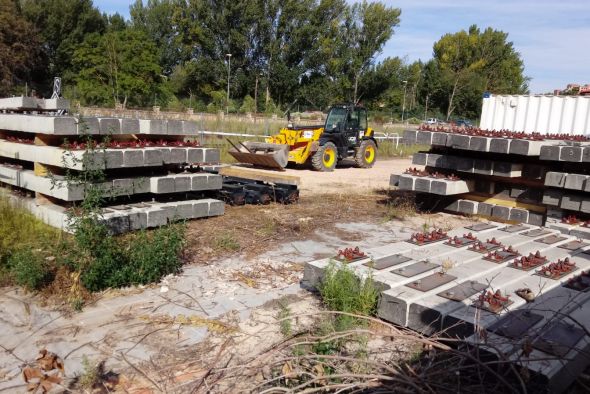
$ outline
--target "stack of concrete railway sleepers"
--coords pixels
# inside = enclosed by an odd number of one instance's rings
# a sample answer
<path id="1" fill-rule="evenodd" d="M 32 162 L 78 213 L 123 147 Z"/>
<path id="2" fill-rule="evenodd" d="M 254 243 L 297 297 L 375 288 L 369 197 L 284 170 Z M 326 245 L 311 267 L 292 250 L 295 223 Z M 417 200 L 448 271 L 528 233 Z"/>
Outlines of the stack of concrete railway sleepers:
<path id="1" fill-rule="evenodd" d="M 585 237 L 590 237 L 590 146 L 590 138 L 583 136 L 530 134 L 513 132 L 498 132 L 475 129 L 422 127 L 418 130 L 409 130 L 404 133 L 404 142 L 430 145 L 430 151 L 416 153 L 413 157 L 413 165 L 425 166 L 425 170 L 410 168 L 404 174 L 392 176 L 392 184 L 403 190 L 410 190 L 417 193 L 418 199 L 447 211 L 470 215 L 478 215 L 494 219 L 543 226 L 547 220 L 565 233 Z"/>
<path id="2" fill-rule="evenodd" d="M 382 319 L 429 335 L 436 334 L 460 339 L 490 354 L 501 354 L 502 361 L 515 362 L 518 371 L 528 370 L 532 379 L 524 384 L 536 382 L 556 392 L 565 391 L 579 373 L 590 364 L 590 242 L 579 239 L 575 236 L 562 234 L 559 230 L 522 224 L 514 225 L 492 222 L 480 223 L 446 232 L 439 230 L 408 235 L 406 240 L 370 250 L 341 250 L 332 257 L 309 262 L 305 268 L 303 283 L 309 286 L 318 286 L 330 265 L 345 265 L 362 278 L 371 276 L 382 291 L 377 312 Z"/>
<path id="3" fill-rule="evenodd" d="M 195 139 L 197 128 L 194 122 L 175 120 L 163 120 L 81 117 L 60 115 L 70 107 L 66 99 L 47 100 L 24 97 L 0 99 L 0 184 L 21 192 L 11 197 L 50 225 L 69 230 L 69 213 L 77 211 L 72 208 L 85 198 L 85 186 L 70 180 L 83 171 L 100 169 L 104 176 L 99 188 L 107 199 L 102 211 L 102 220 L 116 233 L 161 226 L 173 221 L 217 216 L 224 214 L 224 202 L 206 197 L 205 192 L 221 189 L 223 177 L 200 170 L 202 166 L 219 162 L 219 150 L 199 146 Z"/>

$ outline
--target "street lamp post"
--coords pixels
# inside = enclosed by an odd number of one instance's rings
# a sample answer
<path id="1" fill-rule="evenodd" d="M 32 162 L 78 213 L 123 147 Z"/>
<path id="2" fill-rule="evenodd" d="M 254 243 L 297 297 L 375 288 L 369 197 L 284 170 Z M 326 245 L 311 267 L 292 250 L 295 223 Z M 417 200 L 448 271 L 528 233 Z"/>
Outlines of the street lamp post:
<path id="1" fill-rule="evenodd" d="M 255 88 L 255 93 L 254 91 L 255 96 L 254 98 L 255 104 L 254 102 L 255 107 L 255 111 L 254 116 L 256 120 L 257 110 L 257 95 L 258 87 L 259 75 L 260 74 L 256 73 Z"/>
<path id="2" fill-rule="evenodd" d="M 405 80 L 401 82 L 404 83 L 404 92 L 402 110 L 402 120 L 401 118 L 402 123 L 404 122 L 405 110 L 406 95 L 407 83 L 409 81 Z"/>
<path id="3" fill-rule="evenodd" d="M 231 63 L 231 59 L 232 55 L 233 54 L 229 53 L 225 55 L 228 59 L 228 68 L 227 85 L 227 89 L 226 108 L 226 115 L 228 115 L 229 111 L 230 88 L 230 81 Z"/>

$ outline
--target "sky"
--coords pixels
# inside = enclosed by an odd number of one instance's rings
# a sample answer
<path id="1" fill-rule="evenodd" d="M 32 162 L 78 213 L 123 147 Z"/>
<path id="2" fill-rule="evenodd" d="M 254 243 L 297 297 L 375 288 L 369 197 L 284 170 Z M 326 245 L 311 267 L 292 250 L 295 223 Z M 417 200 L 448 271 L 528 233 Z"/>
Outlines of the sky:
<path id="1" fill-rule="evenodd" d="M 471 24 L 477 24 L 482 30 L 488 26 L 509 33 L 508 39 L 513 42 L 515 48 L 522 56 L 525 66 L 525 75 L 531 78 L 530 87 L 531 93 L 547 93 L 560 88 L 564 88 L 569 83 L 590 84 L 590 74 L 588 70 L 590 62 L 590 52 L 587 47 L 590 42 L 590 1 L 583 0 L 400 0 L 383 0 L 390 6 L 401 8 L 401 21 L 393 36 L 385 46 L 379 58 L 400 56 L 410 62 L 420 59 L 426 61 L 432 57 L 432 45 L 444 34 L 468 29 Z M 117 12 L 129 18 L 129 5 L 135 0 L 94 0 L 95 5 L 103 12 L 112 13 Z"/>

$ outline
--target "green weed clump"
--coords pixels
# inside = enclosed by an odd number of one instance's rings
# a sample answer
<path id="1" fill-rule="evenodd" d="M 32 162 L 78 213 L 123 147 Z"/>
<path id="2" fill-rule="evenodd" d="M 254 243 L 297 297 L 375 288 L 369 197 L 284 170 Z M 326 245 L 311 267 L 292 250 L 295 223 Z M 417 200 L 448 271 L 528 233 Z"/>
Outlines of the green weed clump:
<path id="1" fill-rule="evenodd" d="M 7 265 L 10 275 L 16 284 L 25 288 L 31 291 L 39 289 L 51 281 L 51 271 L 45 261 L 44 257 L 30 249 L 24 249 L 16 251 L 9 256 L 7 260 Z"/>
<path id="2" fill-rule="evenodd" d="M 333 262 L 325 269 L 324 277 L 319 287 L 320 294 L 324 303 L 329 310 L 343 312 L 365 316 L 370 316 L 375 314 L 379 296 L 379 291 L 370 275 L 364 279 L 359 278 L 351 269 L 346 266 L 337 264 Z M 361 320 L 345 315 L 338 315 L 336 319 L 336 325 L 338 329 L 345 329 L 351 326 L 362 324 Z"/>

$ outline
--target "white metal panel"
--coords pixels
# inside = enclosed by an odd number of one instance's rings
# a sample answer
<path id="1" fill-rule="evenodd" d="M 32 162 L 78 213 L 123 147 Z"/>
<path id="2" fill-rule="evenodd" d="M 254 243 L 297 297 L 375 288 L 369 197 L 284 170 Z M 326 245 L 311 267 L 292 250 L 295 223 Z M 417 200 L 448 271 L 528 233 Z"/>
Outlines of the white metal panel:
<path id="1" fill-rule="evenodd" d="M 491 95 L 483 99 L 480 127 L 489 130 L 500 130 L 505 129 L 514 131 L 537 132 L 545 134 L 550 133 L 590 134 L 590 96 L 561 96 L 539 95 Z"/>

